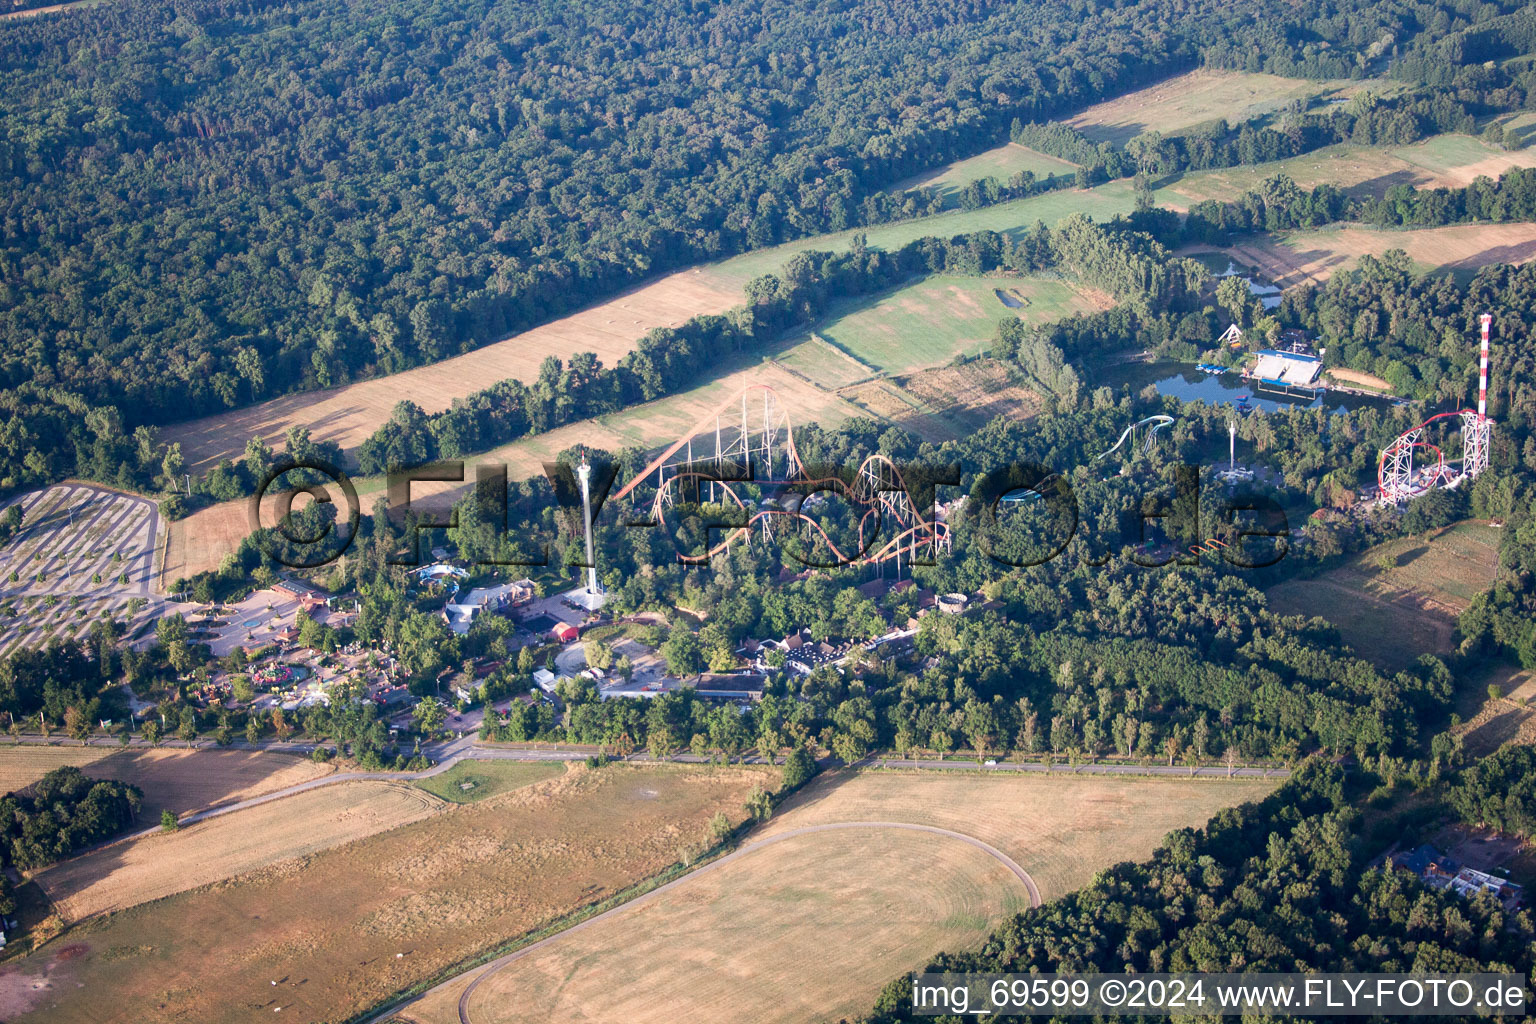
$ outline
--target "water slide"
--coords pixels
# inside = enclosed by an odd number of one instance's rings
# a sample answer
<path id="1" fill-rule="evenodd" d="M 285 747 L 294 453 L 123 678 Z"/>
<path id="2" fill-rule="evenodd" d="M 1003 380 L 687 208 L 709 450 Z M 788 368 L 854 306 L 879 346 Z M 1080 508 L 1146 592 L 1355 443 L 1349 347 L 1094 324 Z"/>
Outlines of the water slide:
<path id="1" fill-rule="evenodd" d="M 1143 447 L 1143 452 L 1150 452 L 1158 432 L 1164 427 L 1170 425 L 1174 422 L 1174 417 L 1158 414 L 1143 419 L 1127 427 L 1113 447 L 1098 457 L 1095 461 L 1101 461 L 1111 455 L 1121 447 L 1129 438 L 1133 438 L 1137 428 L 1147 425 L 1151 425 L 1144 442 Z"/>

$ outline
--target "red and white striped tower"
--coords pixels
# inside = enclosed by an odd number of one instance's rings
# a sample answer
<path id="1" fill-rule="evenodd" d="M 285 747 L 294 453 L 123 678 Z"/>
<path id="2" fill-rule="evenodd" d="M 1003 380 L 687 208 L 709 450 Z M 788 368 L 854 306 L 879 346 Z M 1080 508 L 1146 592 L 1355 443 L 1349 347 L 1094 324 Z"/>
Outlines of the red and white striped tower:
<path id="1" fill-rule="evenodd" d="M 1487 313 L 1480 315 L 1481 336 L 1479 370 L 1479 394 L 1476 416 L 1463 415 L 1464 454 L 1463 473 L 1470 477 L 1475 477 L 1488 468 L 1491 450 L 1491 438 L 1492 424 L 1487 415 L 1487 396 L 1490 355 L 1490 332 L 1492 317 Z"/>
<path id="2" fill-rule="evenodd" d="M 1487 394 L 1490 342 L 1491 314 L 1480 314 L 1481 335 L 1480 356 L 1480 380 L 1478 412 L 1480 418 L 1486 418 L 1487 413 L 1486 400 Z"/>

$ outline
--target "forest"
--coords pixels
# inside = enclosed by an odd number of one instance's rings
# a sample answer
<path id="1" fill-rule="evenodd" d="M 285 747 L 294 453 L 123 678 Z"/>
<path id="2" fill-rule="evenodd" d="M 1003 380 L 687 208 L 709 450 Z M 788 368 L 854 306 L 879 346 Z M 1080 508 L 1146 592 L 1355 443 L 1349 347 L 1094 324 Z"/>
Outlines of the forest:
<path id="1" fill-rule="evenodd" d="M 977 953 L 940 955 L 928 967 L 934 971 L 1082 973 L 1243 972 L 1508 972 L 1526 974 L 1535 931 L 1528 911 L 1509 912 L 1489 897 L 1467 900 L 1451 892 L 1430 890 L 1405 873 L 1373 866 L 1360 840 L 1361 814 L 1350 802 L 1359 796 L 1338 766 L 1313 761 L 1265 801 L 1221 812 L 1204 829 L 1174 831 L 1148 861 L 1109 868 L 1082 890 L 1013 918 Z M 910 974 L 887 986 L 865 1024 L 934 1020 L 913 1013 Z"/>
<path id="2" fill-rule="evenodd" d="M 94 466 L 87 452 L 102 437 L 228 408 L 297 389 L 329 386 L 457 354 L 669 268 L 809 234 L 927 212 L 933 197 L 882 191 L 905 176 L 1001 142 L 1014 121 L 1041 122 L 1200 64 L 1320 78 L 1375 74 L 1411 58 L 1418 77 L 1469 91 L 1470 102 L 1515 102 L 1524 78 L 1487 90 L 1444 74 L 1433 41 L 1455 36 L 1484 49 L 1520 45 L 1512 3 L 1225 3 L 1113 5 L 862 1 L 837 8 L 734 3 L 651 10 L 600 0 L 549 8 L 501 2 L 310 3 L 298 8 L 243 0 L 190 0 L 170 8 L 119 1 L 0 26 L 0 339 L 0 408 L 7 409 L 0 486 L 21 487 Z M 144 484 L 155 476 L 122 459 L 109 472 Z"/>
<path id="3" fill-rule="evenodd" d="M 9 793 L 0 799 L 0 868 L 34 869 L 60 860 L 77 850 L 117 834 L 132 824 L 144 794 L 136 786 L 116 781 L 93 781 L 77 767 L 65 766 L 53 770 L 20 793 Z"/>

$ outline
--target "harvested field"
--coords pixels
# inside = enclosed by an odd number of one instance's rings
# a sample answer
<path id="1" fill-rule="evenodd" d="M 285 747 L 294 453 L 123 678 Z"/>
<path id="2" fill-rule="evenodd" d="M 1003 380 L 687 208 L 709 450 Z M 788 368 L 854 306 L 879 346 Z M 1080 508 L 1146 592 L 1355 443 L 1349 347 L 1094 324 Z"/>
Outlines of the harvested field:
<path id="1" fill-rule="evenodd" d="M 957 839 L 872 828 L 800 835 L 755 852 L 572 935 L 559 939 L 487 977 L 468 1001 L 472 1024 L 544 1021 L 632 1021 L 640 1023 L 721 1019 L 751 1023 L 833 1021 L 865 1011 L 888 980 L 942 950 L 973 948 L 1006 913 L 1027 906 L 1027 895 L 998 863 Z M 798 794 L 748 842 L 815 824 L 886 821 L 936 826 L 978 838 L 1017 862 L 1039 885 L 1045 899 L 1063 895 L 1114 863 L 1146 857 L 1173 828 L 1202 825 L 1219 809 L 1267 795 L 1277 783 L 1263 780 L 1108 779 L 989 774 L 963 769 L 953 772 L 830 772 Z M 468 976 L 410 1007 L 406 1015 L 425 1024 L 457 1024 L 457 999 Z"/>
<path id="2" fill-rule="evenodd" d="M 990 357 L 957 365 L 926 370 L 896 379 L 896 383 L 907 393 L 940 416 L 956 424 L 963 433 L 973 432 L 997 416 L 1007 416 L 1013 419 L 1028 419 L 1039 413 L 1042 405 L 1042 396 L 1012 379 L 1007 367 Z"/>
<path id="3" fill-rule="evenodd" d="M 1354 226 L 1319 230 L 1284 232 L 1255 236 L 1253 240 L 1226 250 L 1233 258 L 1251 265 L 1280 287 L 1286 288 L 1306 282 L 1319 283 L 1338 271 L 1353 267 L 1365 253 L 1378 256 L 1391 249 L 1403 249 L 1421 272 L 1470 271 L 1494 263 L 1522 264 L 1536 256 L 1536 223 L 1506 224 L 1473 224 L 1412 230 L 1390 230 Z"/>
<path id="4" fill-rule="evenodd" d="M 0 1000 L 24 1002 L 7 1020 L 91 1024 L 196 1021 L 200 1024 L 273 1019 L 307 1022 L 344 1019 L 476 952 L 532 930 L 658 872 L 706 842 L 708 819 L 719 810 L 739 820 L 749 790 L 772 782 L 778 773 L 766 769 L 611 765 L 597 772 L 578 767 L 567 774 L 468 805 L 453 806 L 404 826 L 91 921 L 48 948 L 0 968 Z"/>
<path id="5" fill-rule="evenodd" d="M 92 763 L 85 772 L 93 777 L 118 779 L 139 786 L 146 794 L 140 813 L 141 820 L 155 822 L 165 808 L 179 815 L 234 803 L 334 773 L 334 766 L 283 753 L 221 749 L 157 749 L 118 751 Z"/>
<path id="6" fill-rule="evenodd" d="M 108 755 L 109 750 L 97 747 L 9 745 L 0 748 L 0 794 L 14 792 L 37 781 L 50 771 L 63 766 L 86 766 Z"/>
<path id="7" fill-rule="evenodd" d="M 962 364 L 937 367 L 886 380 L 871 381 L 841 390 L 840 394 L 876 416 L 890 420 L 934 443 L 967 435 L 1000 414 L 1023 420 L 1037 415 L 1044 402 L 1039 394 L 1014 381 L 1007 367 L 990 357 L 970 360 Z"/>
<path id="8" fill-rule="evenodd" d="M 416 821 L 445 809 L 447 804 L 405 783 L 363 780 L 326 786 L 197 823 L 174 833 L 155 835 L 103 848 L 43 870 L 36 878 L 62 918 L 73 923 L 98 914 L 116 911 L 245 874 L 293 858 L 299 858 Z"/>
<path id="9" fill-rule="evenodd" d="M 308 426 L 315 440 L 337 441 L 349 455 L 384 422 L 399 401 L 409 399 L 431 414 L 450 407 L 452 400 L 511 377 L 532 383 L 545 356 L 567 359 L 575 352 L 593 351 L 605 365 L 613 365 L 653 327 L 674 326 L 697 314 L 724 312 L 742 301 L 738 290 L 722 288 L 696 271 L 683 270 L 566 317 L 439 363 L 334 389 L 285 397 L 164 429 L 163 441 L 180 443 L 190 471 L 199 472 L 212 468 L 220 458 L 240 458 L 250 437 L 260 435 L 276 446 L 289 426 Z"/>
<path id="10" fill-rule="evenodd" d="M 1368 88 L 1378 92 L 1395 87 L 1389 83 L 1358 81 L 1316 82 L 1268 75 L 1207 69 L 1199 69 L 1088 108 L 1066 121 L 1096 143 L 1106 141 L 1119 145 L 1149 130 L 1169 134 L 1221 117 L 1231 123 L 1258 118 L 1281 111 L 1293 100 L 1346 96 Z"/>
<path id="11" fill-rule="evenodd" d="M 946 207 L 958 206 L 958 195 L 967 184 L 986 178 L 995 178 L 1005 183 L 1013 174 L 1026 170 L 1034 173 L 1037 181 L 1060 175 L 1075 175 L 1077 167 L 1074 163 L 1010 142 L 969 158 L 957 161 L 891 186 L 890 191 L 905 190 L 921 187 L 934 188 L 946 201 Z"/>
<path id="12" fill-rule="evenodd" d="M 951 773 L 894 770 L 855 773 L 850 779 L 837 774 L 793 797 L 763 831 L 764 836 L 806 825 L 839 821 L 897 821 L 941 827 L 979 838 L 1015 860 L 1037 883 L 1043 900 L 1050 901 L 1086 884 L 1097 871 L 1121 861 L 1146 859 L 1169 831 L 1186 826 L 1200 827 L 1219 809 L 1266 796 L 1278 784 L 1278 780 L 1250 779 L 1109 778 L 958 771 Z"/>
<path id="13" fill-rule="evenodd" d="M 1483 523 L 1467 521 L 1438 532 L 1427 543 L 1417 538 L 1402 538 L 1373 547 L 1342 566 L 1313 579 L 1286 581 L 1267 590 L 1270 606 L 1279 613 L 1322 617 L 1333 623 L 1357 653 L 1391 672 L 1408 667 L 1423 653 L 1446 653 L 1450 648 L 1457 618 L 1477 594 L 1491 586 L 1496 573 L 1499 531 Z M 1380 564 L 1384 556 L 1396 559 L 1396 566 L 1383 571 Z"/>
<path id="14" fill-rule="evenodd" d="M 1482 174 L 1494 178 L 1513 168 L 1536 166 L 1536 153 L 1498 149 L 1470 136 L 1451 134 L 1436 136 L 1408 146 L 1380 147 L 1340 144 L 1284 160 L 1256 165 L 1185 173 L 1156 191 L 1158 203 L 1185 208 L 1200 200 L 1232 201 L 1257 188 L 1268 178 L 1283 172 L 1305 190 L 1324 183 L 1336 185 L 1354 198 L 1379 197 L 1392 185 L 1406 184 L 1424 188 L 1465 186 Z"/>
<path id="15" fill-rule="evenodd" d="M 225 556 L 235 552 L 251 531 L 250 504 L 249 500 L 237 500 L 206 506 L 181 519 L 167 523 L 168 539 L 160 573 L 156 581 L 157 588 L 164 594 L 177 580 L 189 578 L 199 573 L 217 569 Z M 275 509 L 277 495 L 271 492 L 263 505 L 265 510 Z M 263 522 L 270 524 L 275 521 L 276 512 L 264 511 Z M 295 501 L 295 508 L 302 507 L 302 501 Z"/>
<path id="16" fill-rule="evenodd" d="M 334 767 L 288 754 L 224 749 L 193 750 L 181 748 L 116 750 L 93 747 L 27 746 L 0 747 L 0 792 L 9 791 L 39 779 L 50 770 L 65 764 L 77 764 L 92 778 L 117 779 L 140 787 L 145 795 L 139 816 L 143 823 L 157 822 L 162 810 L 170 809 L 179 815 L 248 799 L 335 772 Z"/>
<path id="17" fill-rule="evenodd" d="M 991 924 L 1030 905 L 1022 883 L 983 852 L 949 837 L 894 831 L 849 831 L 800 836 L 755 853 L 632 913 L 547 948 L 493 975 L 470 999 L 472 1024 L 527 1022 L 656 1022 L 722 1020 L 745 1022 L 834 1020 L 866 1011 L 879 989 L 904 968 L 918 965 L 940 951 L 973 948 L 984 942 Z"/>

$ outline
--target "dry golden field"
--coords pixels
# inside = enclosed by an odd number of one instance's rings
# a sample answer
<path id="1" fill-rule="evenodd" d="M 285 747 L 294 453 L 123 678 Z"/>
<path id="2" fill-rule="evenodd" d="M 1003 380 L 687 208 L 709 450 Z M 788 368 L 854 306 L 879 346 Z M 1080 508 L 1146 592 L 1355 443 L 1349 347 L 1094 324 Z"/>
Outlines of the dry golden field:
<path id="1" fill-rule="evenodd" d="M 0 794 L 13 792 L 35 782 L 50 771 L 62 766 L 85 766 L 106 756 L 110 751 L 104 748 L 71 746 L 50 746 L 9 745 L 0 747 Z"/>
<path id="2" fill-rule="evenodd" d="M 1391 249 L 1403 249 L 1421 270 L 1471 270 L 1494 263 L 1522 264 L 1536 256 L 1536 223 L 1462 225 L 1412 230 L 1386 230 L 1358 226 L 1260 235 L 1224 251 L 1259 270 L 1265 277 L 1284 288 L 1308 282 L 1319 283 L 1338 271 L 1353 267 L 1362 255 L 1379 255 Z"/>
<path id="3" fill-rule="evenodd" d="M 468 999 L 472 1024 L 544 1021 L 620 1021 L 640 1023 L 720 1019 L 753 1023 L 831 1021 L 867 1010 L 883 984 L 941 951 L 976 946 L 1005 915 L 1027 906 L 1027 892 L 999 861 L 958 839 L 874 827 L 797 835 L 754 851 L 548 943 L 485 977 Z M 1191 780 L 988 774 L 962 769 L 954 771 L 829 772 L 791 799 L 769 824 L 748 836 L 747 844 L 809 826 L 849 822 L 891 822 L 939 827 L 981 840 L 1020 864 L 1049 900 L 1084 884 L 1098 871 L 1120 861 L 1146 858 L 1171 829 L 1203 825 L 1218 809 L 1268 795 L 1277 780 Z M 483 970 L 444 985 L 402 1011 L 402 1018 L 427 1024 L 456 1024 L 459 995 Z"/>
<path id="4" fill-rule="evenodd" d="M 576 767 L 569 773 L 477 802 L 450 807 L 412 823 L 87 922 L 37 952 L 0 968 L 0 1019 L 68 1024 L 180 1022 L 211 1024 L 257 1019 L 312 1022 L 343 1019 L 491 945 L 528 932 L 655 874 L 707 842 L 709 818 L 719 810 L 739 820 L 748 791 L 777 777 L 770 769 L 612 765 L 598 772 Z"/>
<path id="5" fill-rule="evenodd" d="M 102 848 L 43 870 L 35 877 L 59 914 L 69 922 L 130 907 L 251 872 L 290 858 L 302 857 L 410 823 L 447 808 L 449 804 L 407 783 L 362 780 L 328 785 L 196 823 L 174 833 L 158 834 Z"/>
<path id="6" fill-rule="evenodd" d="M 921 964 L 939 951 L 979 946 L 995 922 L 1030 905 L 1021 881 L 984 852 L 950 838 L 902 831 L 852 830 L 795 837 L 751 854 L 615 921 L 560 941 L 496 973 L 475 991 L 468 1005 L 472 1024 L 524 1022 L 656 1022 L 726 1020 L 747 1024 L 833 1020 L 867 1010 L 874 994 L 902 968 Z M 453 1023 L 458 1017 L 438 1014 L 426 1019 Z"/>
<path id="7" fill-rule="evenodd" d="M 152 749 L 113 750 L 106 747 L 18 746 L 0 747 L 0 792 L 8 792 L 35 781 L 51 770 L 65 764 L 79 765 L 92 778 L 117 779 L 139 786 L 145 793 L 139 816 L 142 822 L 155 824 L 164 808 L 182 814 L 248 799 L 332 773 L 334 767 L 289 754 L 221 749 Z"/>
<path id="8" fill-rule="evenodd" d="M 1495 665 L 1487 672 L 1469 679 L 1461 689 L 1458 705 L 1466 720 L 1451 731 L 1463 738 L 1466 751 L 1474 757 L 1485 756 L 1507 743 L 1536 744 L 1536 710 L 1529 704 L 1536 696 L 1536 672 L 1524 671 L 1508 665 Z M 1498 686 L 1500 696 L 1492 697 L 1487 690 L 1490 685 Z"/>
<path id="9" fill-rule="evenodd" d="M 1131 93 L 1091 106 L 1066 121 L 1095 142 L 1108 141 L 1120 145 L 1142 132 L 1155 130 L 1167 134 L 1221 117 L 1233 123 L 1280 111 L 1295 99 L 1305 100 L 1324 95 L 1344 97 L 1366 88 L 1381 92 L 1384 83 L 1350 82 L 1318 82 L 1267 75 L 1207 69 L 1198 69 Z"/>
<path id="10" fill-rule="evenodd" d="M 742 301 L 739 292 L 719 287 L 703 275 L 691 270 L 675 273 L 563 318 L 438 363 L 329 390 L 289 396 L 168 428 L 162 434 L 163 441 L 180 443 L 190 471 L 197 472 L 212 468 L 220 458 L 240 458 L 247 441 L 257 434 L 276 444 L 291 425 L 309 426 L 313 439 L 335 441 L 349 454 L 383 423 L 400 400 L 411 400 L 429 413 L 449 408 L 453 400 L 510 377 L 532 383 L 544 358 L 551 355 L 564 359 L 584 350 L 596 353 L 604 365 L 612 366 L 652 328 L 678 325 L 694 315 L 723 312 Z"/>

